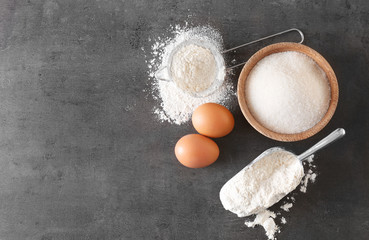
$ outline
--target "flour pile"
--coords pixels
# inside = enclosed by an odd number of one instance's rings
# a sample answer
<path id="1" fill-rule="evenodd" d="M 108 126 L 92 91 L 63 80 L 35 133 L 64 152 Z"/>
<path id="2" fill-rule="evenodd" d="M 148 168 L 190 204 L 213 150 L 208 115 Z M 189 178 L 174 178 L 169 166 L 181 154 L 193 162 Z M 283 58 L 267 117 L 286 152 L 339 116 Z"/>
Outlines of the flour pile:
<path id="1" fill-rule="evenodd" d="M 173 37 L 159 37 L 156 39 L 149 39 L 152 44 L 149 56 L 147 56 L 148 71 L 150 83 L 150 92 L 158 104 L 153 110 L 159 121 L 165 121 L 180 125 L 186 123 L 191 117 L 192 113 L 199 105 L 210 102 L 218 103 L 230 108 L 229 104 L 235 96 L 233 85 L 226 78 L 222 85 L 209 95 L 202 97 L 195 97 L 182 89 L 188 89 L 197 92 L 204 90 L 211 85 L 214 80 L 214 74 L 216 74 L 214 70 L 215 64 L 219 59 L 215 58 L 203 49 L 192 46 L 187 46 L 188 50 L 184 48 L 182 52 L 177 52 L 178 55 L 173 57 L 173 62 L 179 61 L 183 67 L 179 67 L 172 69 L 174 74 L 174 79 L 177 83 L 173 81 L 164 81 L 157 79 L 156 74 L 157 70 L 167 67 L 172 52 L 181 44 L 187 41 L 191 41 L 200 42 L 222 53 L 222 45 L 223 41 L 221 35 L 215 29 L 208 27 L 197 27 L 193 28 L 174 26 L 170 32 Z M 190 61 L 201 61 L 201 56 L 205 56 L 204 60 L 207 65 L 205 72 L 201 69 L 195 68 Z M 195 75 L 204 76 L 203 83 L 197 86 L 193 85 L 200 80 L 191 77 Z M 201 53 L 199 58 L 195 53 Z M 209 75 L 206 71 L 210 71 Z"/>
<path id="2" fill-rule="evenodd" d="M 248 165 L 233 177 L 224 185 L 220 191 L 220 199 L 224 208 L 236 214 L 240 217 L 244 217 L 256 214 L 254 221 L 246 221 L 245 225 L 249 227 L 254 227 L 259 224 L 265 229 L 268 239 L 275 239 L 275 233 L 280 231 L 280 227 L 276 224 L 276 220 L 280 218 L 280 223 L 286 224 L 287 220 L 281 215 L 281 212 L 274 212 L 268 209 L 300 185 L 301 185 L 300 191 L 305 193 L 309 181 L 314 182 L 317 175 L 314 171 L 317 169 L 313 163 L 313 155 L 306 160 L 307 173 L 305 175 L 303 167 L 296 155 L 279 148 L 275 148 L 263 153 L 254 164 Z M 295 196 L 288 196 L 280 208 L 286 212 L 289 212 L 295 201 Z"/>
<path id="3" fill-rule="evenodd" d="M 257 225 L 262 225 L 264 228 L 266 232 L 268 239 L 274 239 L 274 235 L 277 230 L 279 230 L 279 229 L 274 220 L 275 217 L 276 219 L 276 215 L 274 212 L 266 210 L 264 210 L 256 215 L 256 218 L 251 222 L 246 221 L 245 224 L 246 226 L 250 227 L 254 227 Z"/>

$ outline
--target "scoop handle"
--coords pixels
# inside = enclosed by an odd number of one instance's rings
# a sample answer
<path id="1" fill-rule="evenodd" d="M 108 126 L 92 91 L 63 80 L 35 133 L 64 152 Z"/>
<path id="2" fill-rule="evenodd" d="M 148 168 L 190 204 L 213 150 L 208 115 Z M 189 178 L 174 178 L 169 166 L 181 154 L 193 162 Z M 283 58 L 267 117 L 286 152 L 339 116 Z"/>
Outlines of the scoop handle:
<path id="1" fill-rule="evenodd" d="M 319 150 L 333 142 L 341 138 L 345 135 L 345 130 L 342 128 L 338 128 L 326 137 L 320 141 L 303 153 L 298 156 L 298 158 L 301 162 L 302 161 Z"/>

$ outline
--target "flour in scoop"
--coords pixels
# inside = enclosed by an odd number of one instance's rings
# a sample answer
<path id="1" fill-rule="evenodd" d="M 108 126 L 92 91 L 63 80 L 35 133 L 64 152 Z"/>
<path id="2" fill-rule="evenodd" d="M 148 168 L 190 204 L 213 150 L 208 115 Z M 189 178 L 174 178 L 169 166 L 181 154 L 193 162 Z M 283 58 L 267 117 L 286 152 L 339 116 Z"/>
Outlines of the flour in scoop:
<path id="1" fill-rule="evenodd" d="M 274 234 L 279 230 L 274 220 L 276 217 L 275 213 L 268 210 L 267 209 L 279 201 L 285 196 L 296 188 L 300 184 L 304 174 L 304 169 L 299 159 L 293 153 L 278 148 L 264 154 L 253 164 L 247 166 L 234 176 L 224 185 L 220 191 L 220 199 L 224 208 L 238 215 L 238 217 L 245 217 L 251 215 L 256 214 L 256 218 L 251 222 L 244 222 L 249 227 L 253 227 L 256 225 L 262 225 L 266 232 L 268 239 L 274 239 Z"/>
<path id="2" fill-rule="evenodd" d="M 244 217 L 258 213 L 268 208 L 280 200 L 299 185 L 304 175 L 303 167 L 300 161 L 295 155 L 290 152 L 280 149 L 267 154 L 258 161 L 251 165 L 248 165 L 228 181 L 222 188 L 220 192 L 220 199 L 224 208 L 236 214 L 240 217 Z"/>

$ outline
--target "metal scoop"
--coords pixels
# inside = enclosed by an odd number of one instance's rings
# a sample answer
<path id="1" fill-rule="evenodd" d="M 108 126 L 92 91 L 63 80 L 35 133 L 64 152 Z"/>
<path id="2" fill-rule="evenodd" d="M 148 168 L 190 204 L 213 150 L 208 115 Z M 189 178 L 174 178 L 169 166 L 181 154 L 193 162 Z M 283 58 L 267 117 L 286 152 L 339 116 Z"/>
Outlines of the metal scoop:
<path id="1" fill-rule="evenodd" d="M 341 138 L 345 135 L 345 130 L 342 128 L 338 128 L 330 134 L 317 143 L 307 150 L 301 154 L 296 157 L 302 162 L 319 150 L 323 148 L 337 140 Z M 273 152 L 282 150 L 287 151 L 279 147 L 274 147 L 265 151 L 261 154 L 248 165 L 249 166 L 253 165 L 253 164 L 261 159 L 267 155 L 272 153 Z"/>
<path id="2" fill-rule="evenodd" d="M 303 153 L 297 156 L 281 148 L 277 147 L 271 148 L 265 151 L 243 169 L 234 176 L 224 185 L 220 191 L 220 199 L 224 208 L 236 214 L 240 217 L 244 217 L 261 212 L 279 201 L 290 192 L 296 188 L 300 182 L 303 175 L 302 161 L 303 161 L 317 151 L 345 135 L 345 130 L 341 128 L 338 128 L 326 137 Z M 294 159 L 293 162 L 289 161 L 292 167 L 301 163 L 301 167 L 293 167 L 287 170 L 287 166 L 281 173 L 288 171 L 292 174 L 290 177 L 286 176 L 282 181 L 275 181 L 274 177 L 268 174 L 274 169 L 278 167 L 278 161 L 272 161 L 277 159 L 271 154 L 278 151 L 288 153 L 291 157 L 295 156 L 298 160 Z M 263 159 L 262 165 L 258 167 L 253 165 Z M 270 187 L 276 190 L 271 194 L 266 194 L 266 191 L 270 191 Z M 261 166 L 265 171 L 264 173 L 259 171 Z M 278 189 L 276 183 L 283 188 Z M 279 174 L 277 174 L 277 179 L 281 179 Z"/>

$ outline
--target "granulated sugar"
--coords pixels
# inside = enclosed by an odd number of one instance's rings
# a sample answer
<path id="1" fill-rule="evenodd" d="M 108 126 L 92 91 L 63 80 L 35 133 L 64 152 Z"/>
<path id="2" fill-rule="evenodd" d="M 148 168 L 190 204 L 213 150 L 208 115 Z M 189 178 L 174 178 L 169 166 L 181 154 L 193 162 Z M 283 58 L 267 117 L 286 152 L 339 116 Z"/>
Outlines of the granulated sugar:
<path id="1" fill-rule="evenodd" d="M 309 129 L 319 122 L 325 114 L 329 106 L 330 98 L 330 89 L 327 77 L 323 70 L 308 56 L 298 52 L 289 51 L 272 54 L 259 61 L 251 71 L 247 79 L 245 93 L 247 103 L 250 110 L 255 119 L 265 127 L 275 132 L 286 134 L 290 134 L 299 133 Z"/>
<path id="2" fill-rule="evenodd" d="M 148 72 L 150 79 L 150 92 L 156 103 L 154 107 L 153 112 L 157 117 L 159 121 L 165 121 L 180 125 L 190 120 L 192 113 L 199 105 L 210 102 L 218 103 L 230 108 L 230 101 L 235 98 L 235 93 L 233 89 L 233 84 L 225 78 L 224 84 L 211 94 L 204 97 L 195 97 L 189 93 L 181 89 L 172 81 L 164 81 L 158 80 L 155 76 L 155 72 L 160 68 L 166 66 L 171 53 L 179 44 L 190 40 L 199 41 L 208 44 L 217 49 L 220 53 L 222 49 L 222 37 L 216 30 L 209 27 L 200 27 L 190 28 L 175 26 L 168 35 L 172 35 L 172 37 L 164 37 L 150 40 L 153 42 L 147 58 Z M 211 80 L 199 87 L 198 91 L 206 88 Z M 189 88 L 197 89 L 193 84 Z M 192 79 L 194 82 L 199 81 L 196 79 Z M 180 68 L 176 70 L 182 70 Z M 211 75 L 209 79 L 213 77 Z M 189 87 L 184 86 L 183 88 Z"/>

